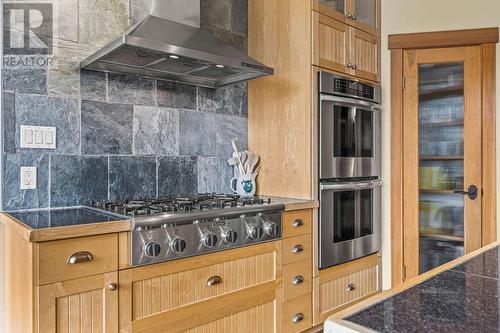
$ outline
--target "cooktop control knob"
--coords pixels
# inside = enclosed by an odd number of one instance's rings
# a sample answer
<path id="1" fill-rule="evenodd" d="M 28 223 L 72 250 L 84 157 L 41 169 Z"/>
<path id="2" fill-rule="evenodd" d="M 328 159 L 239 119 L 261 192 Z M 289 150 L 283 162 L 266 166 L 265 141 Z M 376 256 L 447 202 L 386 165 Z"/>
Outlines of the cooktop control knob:
<path id="1" fill-rule="evenodd" d="M 266 221 L 265 223 L 264 221 L 264 230 L 266 234 L 273 237 L 277 235 L 278 233 L 278 225 L 275 223 L 270 221 Z"/>
<path id="2" fill-rule="evenodd" d="M 184 239 L 177 237 L 172 241 L 171 248 L 175 253 L 180 253 L 184 251 L 186 246 L 186 242 Z"/>
<path id="3" fill-rule="evenodd" d="M 160 244 L 158 242 L 154 241 L 149 241 L 149 242 L 145 244 L 144 249 L 145 255 L 150 258 L 154 258 L 158 256 L 160 254 L 161 248 Z"/>
<path id="4" fill-rule="evenodd" d="M 207 233 L 203 235 L 202 240 L 204 245 L 208 247 L 214 247 L 217 243 L 217 236 L 213 233 Z"/>
<path id="5" fill-rule="evenodd" d="M 231 230 L 225 230 L 221 235 L 224 242 L 229 243 L 235 243 L 237 239 L 237 234 L 235 231 Z"/>
<path id="6" fill-rule="evenodd" d="M 258 225 L 254 225 L 256 226 L 250 226 L 248 229 L 248 236 L 252 239 L 259 239 L 263 237 L 264 231 L 263 227 Z"/>

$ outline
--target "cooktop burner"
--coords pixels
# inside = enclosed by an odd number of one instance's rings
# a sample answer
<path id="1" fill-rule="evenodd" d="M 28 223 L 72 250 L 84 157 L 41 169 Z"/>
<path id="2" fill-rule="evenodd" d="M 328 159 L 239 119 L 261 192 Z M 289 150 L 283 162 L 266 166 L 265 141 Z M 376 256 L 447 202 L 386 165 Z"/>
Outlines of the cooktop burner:
<path id="1" fill-rule="evenodd" d="M 264 198 L 256 197 L 246 198 L 242 198 L 238 195 L 224 194 L 203 194 L 184 196 L 175 196 L 159 198 L 116 201 L 108 201 L 92 202 L 91 206 L 104 210 L 115 213 L 134 217 L 139 216 L 151 215 L 164 213 L 187 212 L 197 212 L 207 210 L 219 209 L 271 204 L 271 198 Z"/>

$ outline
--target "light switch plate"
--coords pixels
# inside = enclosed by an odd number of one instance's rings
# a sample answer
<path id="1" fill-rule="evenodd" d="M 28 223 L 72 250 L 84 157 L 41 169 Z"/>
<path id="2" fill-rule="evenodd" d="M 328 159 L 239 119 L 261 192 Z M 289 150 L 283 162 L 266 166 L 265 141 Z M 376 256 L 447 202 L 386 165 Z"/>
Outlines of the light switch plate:
<path id="1" fill-rule="evenodd" d="M 21 175 L 20 174 L 21 184 L 21 189 L 36 189 L 37 187 L 37 168 L 35 167 L 21 167 L 20 169 Z"/>
<path id="2" fill-rule="evenodd" d="M 31 126 L 21 125 L 20 128 L 21 135 L 20 136 L 20 148 L 31 148 L 52 149 L 56 149 L 56 127 L 36 126 Z"/>

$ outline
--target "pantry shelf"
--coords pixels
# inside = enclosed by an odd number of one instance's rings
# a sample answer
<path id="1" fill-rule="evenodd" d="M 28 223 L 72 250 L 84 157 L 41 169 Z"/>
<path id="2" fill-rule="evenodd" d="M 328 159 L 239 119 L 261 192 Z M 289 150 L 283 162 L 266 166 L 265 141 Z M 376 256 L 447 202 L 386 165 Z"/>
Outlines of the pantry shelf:
<path id="1" fill-rule="evenodd" d="M 455 85 L 451 86 L 447 86 L 441 88 L 431 89 L 427 91 L 420 91 L 420 100 L 427 100 L 435 98 L 443 98 L 443 95 L 450 95 L 463 93 L 464 86 L 462 85 Z"/>
<path id="2" fill-rule="evenodd" d="M 464 242 L 464 238 L 463 236 L 459 236 L 447 235 L 430 233 L 424 232 L 420 232 L 420 237 L 423 237 L 438 240 L 445 241 L 460 242 Z"/>
<path id="3" fill-rule="evenodd" d="M 420 157 L 420 160 L 426 161 L 429 160 L 435 160 L 439 161 L 444 160 L 463 160 L 464 156 L 462 155 L 449 155 L 437 156 L 425 155 Z"/>

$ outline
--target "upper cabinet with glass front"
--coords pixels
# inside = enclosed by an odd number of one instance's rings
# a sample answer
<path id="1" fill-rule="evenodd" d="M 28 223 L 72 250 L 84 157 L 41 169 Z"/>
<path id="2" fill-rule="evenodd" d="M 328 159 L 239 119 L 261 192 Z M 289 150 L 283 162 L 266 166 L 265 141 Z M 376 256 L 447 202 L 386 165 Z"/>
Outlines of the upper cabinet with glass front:
<path id="1" fill-rule="evenodd" d="M 380 0 L 313 0 L 314 9 L 320 13 L 369 33 L 380 38 Z"/>

